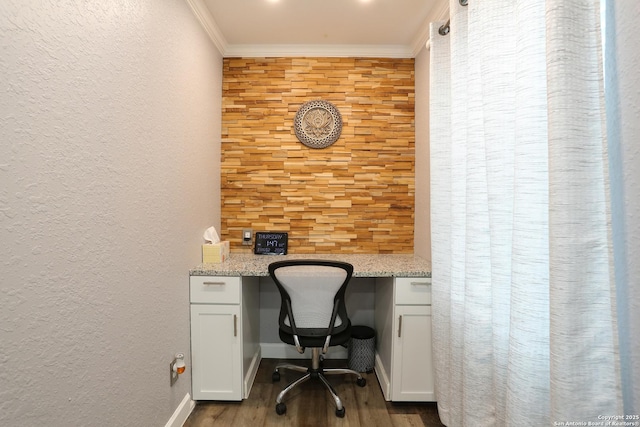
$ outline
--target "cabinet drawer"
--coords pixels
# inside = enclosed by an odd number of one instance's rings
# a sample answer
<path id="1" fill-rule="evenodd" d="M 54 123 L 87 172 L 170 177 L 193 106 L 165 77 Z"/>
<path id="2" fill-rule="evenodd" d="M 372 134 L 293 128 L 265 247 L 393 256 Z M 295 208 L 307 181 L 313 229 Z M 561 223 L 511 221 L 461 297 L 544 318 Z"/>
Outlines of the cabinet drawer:
<path id="1" fill-rule="evenodd" d="M 414 278 L 395 278 L 395 304 L 406 305 L 431 305 L 431 278 L 416 277 Z"/>
<path id="2" fill-rule="evenodd" d="M 212 276 L 190 276 L 190 303 L 234 304 L 240 304 L 240 277 Z"/>

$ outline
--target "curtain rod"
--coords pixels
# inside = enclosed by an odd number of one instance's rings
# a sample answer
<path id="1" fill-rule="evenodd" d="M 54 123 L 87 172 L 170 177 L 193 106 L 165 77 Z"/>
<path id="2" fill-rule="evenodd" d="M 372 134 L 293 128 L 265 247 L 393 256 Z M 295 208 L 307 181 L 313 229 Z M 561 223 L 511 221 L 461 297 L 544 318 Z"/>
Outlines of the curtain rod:
<path id="1" fill-rule="evenodd" d="M 446 20 L 448 21 L 438 29 L 439 34 L 443 36 L 447 35 L 450 31 L 450 20 Z"/>
<path id="2" fill-rule="evenodd" d="M 441 26 L 438 31 L 440 35 L 445 36 L 450 33 L 450 18 L 446 23 Z M 462 6 L 467 6 L 468 4 L 468 0 L 459 0 L 459 4 Z M 431 44 L 431 39 L 429 38 L 426 43 L 426 47 L 429 51 L 430 50 Z"/>
<path id="3" fill-rule="evenodd" d="M 439 34 L 443 36 L 447 35 L 450 31 L 450 18 L 446 23 L 439 28 Z M 459 4 L 462 6 L 467 6 L 468 4 L 468 0 L 459 0 Z"/>

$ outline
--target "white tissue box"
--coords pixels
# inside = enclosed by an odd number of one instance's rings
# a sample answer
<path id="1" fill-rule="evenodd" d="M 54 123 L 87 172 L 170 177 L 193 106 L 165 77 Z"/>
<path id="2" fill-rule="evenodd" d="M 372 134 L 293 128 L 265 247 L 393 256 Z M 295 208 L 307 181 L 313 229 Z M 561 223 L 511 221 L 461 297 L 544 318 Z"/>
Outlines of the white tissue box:
<path id="1" fill-rule="evenodd" d="M 229 258 L 230 248 L 229 241 L 222 241 L 215 244 L 202 244 L 202 263 L 221 263 L 225 261 Z"/>

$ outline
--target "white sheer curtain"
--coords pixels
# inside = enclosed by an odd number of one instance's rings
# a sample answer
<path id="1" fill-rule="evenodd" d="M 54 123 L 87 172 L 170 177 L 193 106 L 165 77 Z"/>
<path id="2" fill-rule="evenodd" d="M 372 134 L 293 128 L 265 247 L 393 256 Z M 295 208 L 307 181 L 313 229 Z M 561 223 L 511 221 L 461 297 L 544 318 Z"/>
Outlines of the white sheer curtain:
<path id="1" fill-rule="evenodd" d="M 438 406 L 441 419 L 447 426 L 543 426 L 566 422 L 601 422 L 603 417 L 623 414 L 611 229 L 611 211 L 599 20 L 599 0 L 470 0 L 468 8 L 450 0 L 451 33 L 447 36 L 437 34 L 442 22 L 431 24 L 431 179 L 434 357 Z"/>

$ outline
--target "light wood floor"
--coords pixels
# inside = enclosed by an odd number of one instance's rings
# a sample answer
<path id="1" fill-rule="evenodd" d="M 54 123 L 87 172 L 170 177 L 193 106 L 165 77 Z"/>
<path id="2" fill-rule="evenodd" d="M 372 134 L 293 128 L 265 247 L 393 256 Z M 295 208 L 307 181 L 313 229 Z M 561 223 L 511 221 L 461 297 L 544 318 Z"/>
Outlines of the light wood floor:
<path id="1" fill-rule="evenodd" d="M 275 413 L 275 399 L 283 387 L 303 374 L 286 370 L 281 370 L 281 378 L 279 382 L 272 383 L 271 374 L 276 364 L 285 361 L 277 359 L 263 359 L 261 363 L 249 398 L 241 402 L 199 402 L 183 427 L 233 426 L 238 427 L 284 426 L 301 427 L 333 426 L 354 427 L 442 427 L 435 403 L 393 403 L 385 401 L 376 377 L 374 373 L 363 374 L 367 381 L 366 386 L 361 388 L 356 385 L 355 378 L 350 375 L 329 375 L 329 380 L 342 400 L 346 410 L 344 419 L 336 417 L 334 401 L 321 383 L 310 380 L 288 393 L 285 399 L 287 410 L 282 416 Z M 325 367 L 346 366 L 346 360 L 325 360 Z M 302 364 L 300 360 L 290 360 L 291 363 Z"/>

